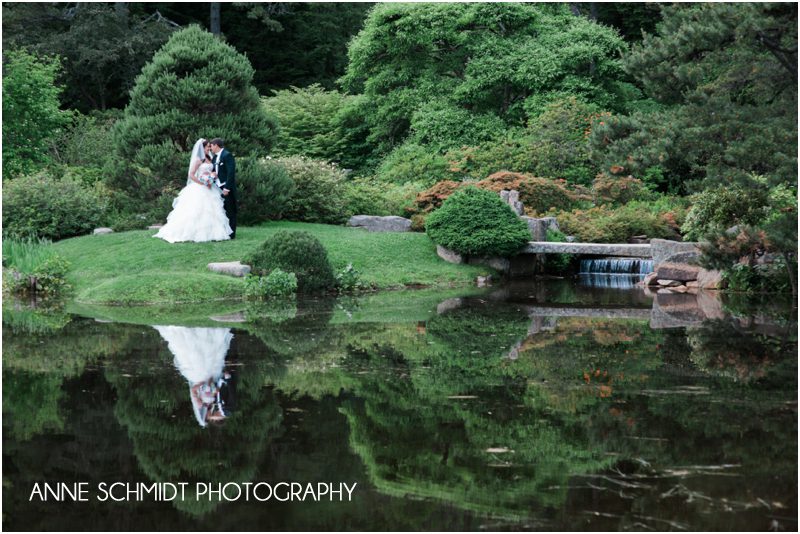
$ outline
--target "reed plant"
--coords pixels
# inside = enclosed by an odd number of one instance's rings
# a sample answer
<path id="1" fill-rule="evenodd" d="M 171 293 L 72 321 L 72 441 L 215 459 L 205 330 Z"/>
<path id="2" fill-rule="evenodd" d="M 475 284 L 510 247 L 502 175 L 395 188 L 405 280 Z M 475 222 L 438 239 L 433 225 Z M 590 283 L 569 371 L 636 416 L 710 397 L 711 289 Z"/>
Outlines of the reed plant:
<path id="1" fill-rule="evenodd" d="M 48 239 L 26 238 L 7 238 L 2 240 L 2 263 L 4 268 L 12 269 L 22 274 L 30 275 L 41 265 L 48 259 L 56 255 L 55 251 L 50 247 L 51 243 Z"/>
<path id="2" fill-rule="evenodd" d="M 66 274 L 69 269 L 69 263 L 55 252 L 50 241 L 45 239 L 25 238 L 9 238 L 3 239 L 2 248 L 2 260 L 4 275 L 4 289 L 13 292 L 38 292 L 54 294 L 67 288 Z"/>

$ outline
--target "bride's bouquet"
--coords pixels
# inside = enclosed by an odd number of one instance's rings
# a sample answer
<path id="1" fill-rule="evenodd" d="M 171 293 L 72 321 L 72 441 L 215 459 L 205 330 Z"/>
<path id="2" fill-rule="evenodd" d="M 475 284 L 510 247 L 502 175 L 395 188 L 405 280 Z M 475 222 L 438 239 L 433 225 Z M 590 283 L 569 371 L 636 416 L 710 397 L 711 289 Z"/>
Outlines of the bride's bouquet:
<path id="1" fill-rule="evenodd" d="M 199 176 L 198 175 L 198 180 L 203 184 L 201 185 L 207 186 L 213 183 L 214 180 L 210 174 L 203 174 Z"/>

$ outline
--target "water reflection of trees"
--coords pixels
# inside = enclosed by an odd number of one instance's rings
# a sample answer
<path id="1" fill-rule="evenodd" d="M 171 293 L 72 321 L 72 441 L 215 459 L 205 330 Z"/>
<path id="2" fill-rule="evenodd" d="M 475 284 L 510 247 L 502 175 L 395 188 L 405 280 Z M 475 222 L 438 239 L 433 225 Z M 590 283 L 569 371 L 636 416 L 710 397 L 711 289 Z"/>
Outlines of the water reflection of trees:
<path id="1" fill-rule="evenodd" d="M 187 481 L 194 489 L 194 482 L 244 482 L 253 480 L 270 443 L 280 432 L 282 413 L 272 392 L 263 386 L 281 373 L 281 366 L 273 353 L 264 350 L 263 345 L 254 346 L 245 334 L 234 338 L 226 364 L 236 364 L 232 371 L 237 374 L 236 409 L 224 422 L 203 428 L 199 427 L 192 413 L 185 380 L 173 367 L 171 354 L 156 332 L 152 330 L 149 350 L 141 355 L 138 365 L 151 369 L 145 374 L 131 374 L 122 366 L 107 366 L 105 376 L 116 392 L 117 398 L 114 413 L 132 441 L 134 453 L 142 470 L 150 480 L 158 482 Z M 218 507 L 219 502 L 196 499 L 191 495 L 182 501 L 173 501 L 176 507 L 193 515 L 201 515 Z M 246 356 L 237 345 L 242 342 L 248 344 Z"/>
<path id="2" fill-rule="evenodd" d="M 191 413 L 185 380 L 172 369 L 172 355 L 153 329 L 76 320 L 64 326 L 57 336 L 31 333 L 14 336 L 4 330 L 4 426 L 13 439 L 6 443 L 12 469 L 25 470 L 25 480 L 52 478 L 63 462 L 86 480 L 101 473 L 121 473 L 132 481 L 143 474 L 151 481 L 244 481 L 265 475 L 314 479 L 316 466 L 333 461 L 329 474 L 345 479 L 363 464 L 370 481 L 382 494 L 403 497 L 402 501 L 374 499 L 390 508 L 382 518 L 413 529 L 430 528 L 417 514 L 433 514 L 439 509 L 476 511 L 495 516 L 548 518 L 561 528 L 584 528 L 580 514 L 591 501 L 618 515 L 604 525 L 609 529 L 642 527 L 641 513 L 677 521 L 691 513 L 692 527 L 717 530 L 721 523 L 710 523 L 722 496 L 732 496 L 730 477 L 705 475 L 697 466 L 736 465 L 745 506 L 759 498 L 791 507 L 791 474 L 776 481 L 775 472 L 795 473 L 797 437 L 796 406 L 785 402 L 797 392 L 796 338 L 742 330 L 741 323 L 714 321 L 696 329 L 651 330 L 645 320 L 569 318 L 534 320 L 512 304 L 466 299 L 457 307 L 421 322 L 403 322 L 332 324 L 330 303 L 317 310 L 301 302 L 296 318 L 260 319 L 236 334 L 227 359 L 238 372 L 239 410 L 221 426 L 199 429 Z M 106 357 L 104 390 L 115 410 L 67 397 L 64 381 L 80 376 L 100 358 Z M 51 439 L 57 459 L 49 461 L 43 447 L 27 449 L 23 438 L 52 439 L 44 432 L 65 426 L 79 437 L 68 447 Z M 315 420 L 292 420 L 299 425 L 277 451 L 272 441 L 284 428 L 279 403 L 306 403 L 292 417 L 309 417 L 309 411 L 320 410 Z M 346 419 L 353 456 L 345 463 L 346 448 L 317 443 L 345 434 L 330 412 L 337 403 Z M 195 519 L 217 505 L 189 500 L 178 505 Z M 330 508 L 328 525 L 340 525 L 339 509 Z M 431 499 L 422 505 L 409 505 L 407 496 Z M 132 452 L 137 461 L 117 467 Z M 119 422 L 124 433 L 106 432 Z M 276 455 L 294 468 L 271 461 Z M 281 390 L 275 398 L 267 383 Z M 435 502 L 451 503 L 453 507 L 436 507 Z M 103 422 L 89 421 L 103 412 Z M 556 516 L 556 506 L 568 511 Z"/>
<path id="3" fill-rule="evenodd" d="M 796 388 L 796 361 L 790 357 L 797 341 L 777 342 L 773 338 L 747 335 L 747 343 L 716 323 L 706 324 L 707 331 L 652 331 L 646 321 L 571 318 L 559 320 L 546 330 L 529 329 L 530 320 L 514 309 L 473 306 L 449 311 L 429 321 L 422 329 L 409 325 L 387 325 L 345 334 L 349 352 L 344 362 L 355 397 L 341 407 L 351 428 L 351 446 L 364 461 L 372 482 L 385 494 L 429 497 L 454 503 L 461 508 L 511 516 L 533 513 L 532 502 L 544 507 L 562 505 L 582 476 L 593 476 L 611 466 L 642 476 L 662 477 L 661 470 L 696 464 L 715 465 L 729 461 L 756 477 L 792 468 L 797 426 L 780 400 Z M 743 356 L 759 354 L 756 363 L 764 373 L 743 384 L 699 364 L 691 350 L 698 336 L 705 336 L 702 346 L 713 353 L 713 338 L 729 338 L 727 348 Z M 720 489 L 719 478 L 693 483 L 693 491 Z M 655 508 L 659 497 L 644 492 L 636 507 L 651 499 Z M 519 348 L 518 359 L 509 358 L 509 346 Z M 770 495 L 766 485 L 756 482 L 755 486 Z M 673 513 L 661 503 L 665 517 Z"/>
<path id="4" fill-rule="evenodd" d="M 590 446 L 578 419 L 563 413 L 553 414 L 527 402 L 529 386 L 520 362 L 504 357 L 526 335 L 530 321 L 524 313 L 508 308 L 478 306 L 453 310 L 428 321 L 424 335 L 417 333 L 417 339 L 395 335 L 395 345 L 389 345 L 392 334 L 379 330 L 372 339 L 351 338 L 348 361 L 343 365 L 371 371 L 353 376 L 357 400 L 347 401 L 342 408 L 349 421 L 351 446 L 364 461 L 373 483 L 383 492 L 399 496 L 409 494 L 453 502 L 462 508 L 510 516 L 531 514 L 534 502 L 544 506 L 562 501 L 566 493 L 566 481 L 571 473 L 591 471 L 609 464 L 601 449 Z"/>
<path id="5" fill-rule="evenodd" d="M 48 310 L 26 308 L 16 309 L 10 307 L 3 310 L 3 403 L 4 425 L 15 439 L 26 440 L 45 431 L 61 429 L 66 416 L 63 390 L 62 386 L 65 380 L 81 375 L 88 366 L 93 364 L 103 357 L 123 351 L 130 342 L 130 331 L 113 325 L 102 325 L 91 320 L 71 321 L 60 309 Z"/>

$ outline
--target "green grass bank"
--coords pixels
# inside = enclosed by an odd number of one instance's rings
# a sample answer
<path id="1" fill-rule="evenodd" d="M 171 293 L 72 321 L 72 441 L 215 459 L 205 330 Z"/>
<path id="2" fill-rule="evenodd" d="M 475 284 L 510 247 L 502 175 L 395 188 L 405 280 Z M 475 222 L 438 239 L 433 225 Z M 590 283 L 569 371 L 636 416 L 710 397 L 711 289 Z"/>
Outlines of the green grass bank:
<path id="1" fill-rule="evenodd" d="M 316 236 L 326 248 L 334 269 L 338 270 L 350 263 L 362 273 L 362 281 L 378 289 L 394 289 L 419 286 L 441 288 L 471 285 L 477 276 L 491 273 L 487 267 L 447 264 L 436 255 L 435 246 L 424 233 L 374 233 L 350 227 L 290 222 L 271 222 L 258 227 L 237 228 L 237 240 L 224 242 L 171 244 L 153 237 L 155 230 L 135 231 L 96 236 L 92 235 L 64 240 L 54 244 L 55 250 L 72 264 L 68 279 L 74 290 L 74 300 L 83 303 L 129 305 L 190 303 L 242 298 L 243 279 L 210 273 L 207 263 L 239 260 L 271 235 L 280 230 L 305 230 Z"/>

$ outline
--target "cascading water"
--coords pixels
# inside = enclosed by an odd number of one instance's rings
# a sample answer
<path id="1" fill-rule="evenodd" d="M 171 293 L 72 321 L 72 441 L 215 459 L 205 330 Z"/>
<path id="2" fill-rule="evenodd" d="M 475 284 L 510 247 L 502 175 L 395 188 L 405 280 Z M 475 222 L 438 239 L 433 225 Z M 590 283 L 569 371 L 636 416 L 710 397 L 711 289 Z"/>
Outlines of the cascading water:
<path id="1" fill-rule="evenodd" d="M 632 288 L 648 274 L 653 271 L 653 261 L 648 259 L 630 258 L 598 258 L 594 259 L 581 259 L 579 277 L 581 284 L 596 287 L 619 288 Z"/>

